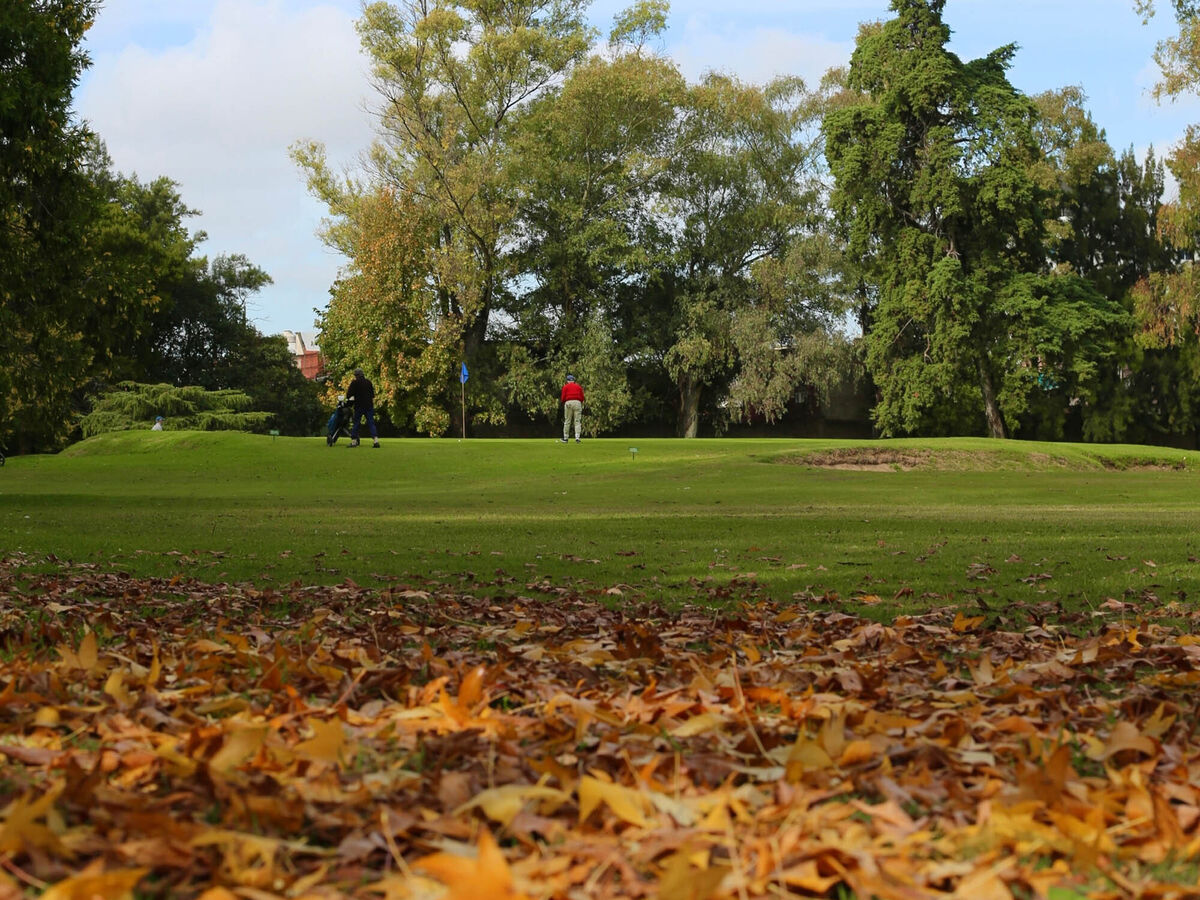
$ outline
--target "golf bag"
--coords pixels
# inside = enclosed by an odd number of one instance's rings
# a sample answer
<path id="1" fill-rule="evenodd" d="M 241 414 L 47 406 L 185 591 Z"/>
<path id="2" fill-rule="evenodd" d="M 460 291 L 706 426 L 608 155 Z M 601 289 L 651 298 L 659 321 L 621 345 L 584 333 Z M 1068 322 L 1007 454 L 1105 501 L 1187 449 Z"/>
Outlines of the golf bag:
<path id="1" fill-rule="evenodd" d="M 340 436 L 349 437 L 349 429 L 352 421 L 353 411 L 352 405 L 344 399 L 340 399 L 327 424 L 327 446 L 334 445 Z"/>

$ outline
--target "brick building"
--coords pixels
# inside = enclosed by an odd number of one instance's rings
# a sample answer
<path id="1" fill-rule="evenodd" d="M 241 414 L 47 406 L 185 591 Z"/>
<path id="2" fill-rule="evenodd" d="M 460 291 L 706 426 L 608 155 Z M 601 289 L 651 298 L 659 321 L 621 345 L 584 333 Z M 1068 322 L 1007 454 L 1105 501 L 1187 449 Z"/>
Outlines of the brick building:
<path id="1" fill-rule="evenodd" d="M 316 344 L 316 334 L 312 332 L 296 332 L 285 330 L 283 335 L 295 360 L 297 366 L 306 378 L 313 380 L 324 371 L 324 361 Z"/>

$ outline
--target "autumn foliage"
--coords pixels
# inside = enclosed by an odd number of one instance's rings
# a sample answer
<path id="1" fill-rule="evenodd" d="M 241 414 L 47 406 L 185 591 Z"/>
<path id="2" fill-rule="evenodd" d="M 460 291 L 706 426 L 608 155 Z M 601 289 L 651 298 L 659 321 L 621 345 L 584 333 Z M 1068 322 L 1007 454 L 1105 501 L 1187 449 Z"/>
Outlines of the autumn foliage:
<path id="1" fill-rule="evenodd" d="M 1200 748 L 1194 733 L 1200 661 L 1194 614 L 1148 595 L 1073 616 L 1052 605 L 1008 604 L 1002 612 L 946 606 L 884 624 L 847 614 L 817 596 L 783 606 L 758 600 L 751 586 L 674 611 L 643 604 L 613 588 L 582 594 L 542 581 L 522 587 L 428 582 L 376 590 L 355 586 L 278 589 L 127 577 L 64 564 L 38 575 L 32 561 L 12 556 L 0 565 L 0 897 L 75 898 L 145 896 L 225 898 L 533 898 L 970 897 L 1158 897 L 1192 895 L 1200 846 Z"/>

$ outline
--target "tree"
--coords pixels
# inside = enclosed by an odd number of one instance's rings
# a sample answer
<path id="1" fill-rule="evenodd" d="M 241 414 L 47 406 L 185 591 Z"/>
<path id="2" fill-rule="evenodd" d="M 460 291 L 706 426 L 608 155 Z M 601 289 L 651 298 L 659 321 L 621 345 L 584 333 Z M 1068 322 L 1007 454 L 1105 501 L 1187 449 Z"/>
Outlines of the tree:
<path id="1" fill-rule="evenodd" d="M 170 430 L 226 430 L 249 431 L 262 430 L 271 417 L 270 413 L 254 409 L 254 400 L 243 392 L 230 389 L 211 391 L 195 386 L 180 387 L 166 384 L 141 384 L 134 382 L 122 382 L 96 398 L 90 412 L 82 418 L 81 427 L 85 438 L 109 432 L 149 428 L 157 416 L 164 416 Z"/>
<path id="2" fill-rule="evenodd" d="M 96 299 L 83 313 L 83 331 L 92 353 L 91 377 L 112 382 L 127 380 L 155 381 L 171 377 L 162 364 L 162 327 L 174 314 L 174 300 L 182 284 L 197 274 L 192 255 L 204 235 L 192 236 L 184 221 L 198 213 L 184 203 L 174 182 L 163 176 L 143 185 L 135 176 L 125 176 L 115 171 L 103 143 L 94 138 L 87 160 L 87 172 L 98 207 L 88 232 L 85 283 Z"/>
<path id="3" fill-rule="evenodd" d="M 88 227 L 95 208 L 83 166 L 89 132 L 71 118 L 71 94 L 88 59 L 79 46 L 98 9 L 96 0 L 45 0 L 35 3 L 8 3 L 0 7 L 0 186 L 0 360 L 0 441 L 14 441 L 21 450 L 55 447 L 69 428 L 73 394 L 88 374 L 92 353 L 83 324 L 84 312 L 93 298 L 85 283 Z"/>
<path id="4" fill-rule="evenodd" d="M 752 274 L 782 263 L 806 239 L 823 226 L 818 164 L 819 146 L 812 129 L 822 105 L 798 79 L 779 79 L 759 88 L 716 73 L 690 89 L 683 108 L 669 181 L 663 202 L 668 212 L 663 227 L 671 234 L 671 257 L 657 274 L 669 307 L 663 320 L 669 333 L 662 361 L 678 392 L 677 435 L 696 437 L 703 394 L 736 375 L 738 354 L 734 328 L 740 316 L 753 315 L 761 325 L 772 329 L 760 338 L 782 345 L 793 333 L 778 327 L 797 315 L 820 318 L 829 309 L 821 293 L 780 296 L 773 307 Z"/>
<path id="5" fill-rule="evenodd" d="M 436 252 L 437 224 L 413 194 L 401 194 L 387 187 L 371 188 L 352 183 L 340 184 L 320 165 L 311 166 L 310 186 L 329 206 L 335 217 L 324 233 L 324 238 L 350 260 L 330 291 L 330 302 L 320 314 L 321 347 L 336 391 L 355 368 L 362 367 L 377 386 L 376 404 L 393 424 L 435 435 L 443 433 L 451 426 L 446 386 L 450 369 L 458 358 L 461 332 L 438 313 L 442 298 L 435 279 L 430 276 L 430 256 Z"/>
<path id="6" fill-rule="evenodd" d="M 502 4 L 477 0 L 406 0 L 397 4 L 378 2 L 367 5 L 358 26 L 364 47 L 373 62 L 375 86 L 383 100 L 380 137 L 370 155 L 375 188 L 387 187 L 427 208 L 437 227 L 425 258 L 430 327 L 455 345 L 451 358 L 462 358 L 474 367 L 494 312 L 513 275 L 508 256 L 516 236 L 513 146 L 520 110 L 554 85 L 585 52 L 590 38 L 582 20 L 586 0 L 514 0 Z M 320 179 L 319 149 L 311 146 L 297 153 L 301 164 Z M 447 389 L 442 405 L 458 414 Z M 448 390 L 454 370 L 448 365 L 442 374 Z"/>
<path id="7" fill-rule="evenodd" d="M 1042 359 L 1030 357 L 1031 343 L 1014 340 L 1009 327 L 1015 315 L 1043 348 L 1058 347 L 1080 333 L 1097 334 L 1117 311 L 1097 290 L 1067 274 L 1072 283 L 1047 283 L 1033 278 L 1046 264 L 1042 194 L 1033 174 L 1040 155 L 1033 128 L 1037 120 L 1035 105 L 1009 84 L 1005 73 L 1016 49 L 1009 44 L 966 64 L 945 48 L 951 33 L 941 18 L 945 0 L 892 0 L 893 20 L 861 29 L 846 83 L 859 97 L 826 116 L 826 155 L 836 182 L 832 205 L 848 224 L 850 253 L 863 261 L 863 276 L 876 291 L 866 339 L 868 367 L 880 393 L 875 419 L 883 434 L 986 430 L 992 437 L 1006 437 L 1010 429 L 1003 403 L 1015 401 L 1013 382 Z"/>
<path id="8" fill-rule="evenodd" d="M 577 374 L 590 390 L 586 429 L 604 431 L 645 412 L 635 399 L 630 370 L 653 355 L 639 322 L 648 274 L 658 265 L 667 244 L 654 206 L 669 187 L 668 177 L 677 111 L 687 86 L 672 62 L 647 51 L 644 44 L 664 27 L 665 3 L 643 3 L 623 13 L 610 35 L 607 55 L 594 55 L 574 68 L 561 87 L 530 106 L 520 131 L 517 170 L 521 232 L 514 265 L 523 275 L 504 307 L 503 326 L 497 329 L 507 400 L 531 415 L 550 417 L 557 411 L 558 389 L 566 372 Z"/>

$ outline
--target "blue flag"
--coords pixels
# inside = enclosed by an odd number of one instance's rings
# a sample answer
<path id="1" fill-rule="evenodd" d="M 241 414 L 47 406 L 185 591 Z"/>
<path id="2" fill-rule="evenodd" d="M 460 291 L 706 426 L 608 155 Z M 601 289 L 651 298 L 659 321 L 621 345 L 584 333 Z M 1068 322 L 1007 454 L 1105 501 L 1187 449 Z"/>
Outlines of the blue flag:
<path id="1" fill-rule="evenodd" d="M 465 384 L 469 376 L 467 367 L 464 361 L 461 366 L 460 383 Z"/>

